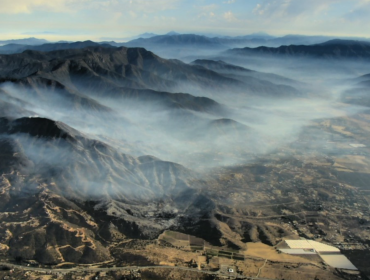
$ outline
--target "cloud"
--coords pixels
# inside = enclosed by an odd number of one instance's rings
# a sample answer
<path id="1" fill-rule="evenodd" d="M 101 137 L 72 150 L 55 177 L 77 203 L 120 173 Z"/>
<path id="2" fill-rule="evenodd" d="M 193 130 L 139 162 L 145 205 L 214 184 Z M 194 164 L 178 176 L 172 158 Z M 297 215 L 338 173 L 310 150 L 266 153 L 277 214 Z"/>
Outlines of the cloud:
<path id="1" fill-rule="evenodd" d="M 0 34 L 2 38 L 22 38 L 23 33 L 37 30 L 44 31 L 46 23 L 49 30 L 57 33 L 36 33 L 50 40 L 73 40 L 92 39 L 102 37 L 128 37 L 151 30 L 158 33 L 164 33 L 169 30 L 167 20 L 176 21 L 176 25 L 170 28 L 185 32 L 215 32 L 219 33 L 241 35 L 247 32 L 265 31 L 276 35 L 281 34 L 315 34 L 348 36 L 352 35 L 361 36 L 367 36 L 366 26 L 370 23 L 370 0 L 255 0 L 251 1 L 225 0 L 216 1 L 204 0 L 68 0 L 0 0 Z M 122 29 L 122 25 L 129 28 Z"/>
<path id="2" fill-rule="evenodd" d="M 211 18 L 215 17 L 215 12 L 213 12 L 219 8 L 219 6 L 215 4 L 209 4 L 211 5 L 200 6 L 196 6 L 194 7 L 198 12 L 197 18 Z"/>
<path id="3" fill-rule="evenodd" d="M 152 13 L 162 11 L 175 9 L 180 1 L 181 0 L 158 0 L 154 1 L 150 0 L 119 0 L 121 1 L 117 1 L 122 5 L 120 5 L 123 9 L 128 3 L 132 10 L 137 11 L 135 12 Z"/>
<path id="4" fill-rule="evenodd" d="M 129 11 L 130 16 L 133 18 L 137 18 L 137 14 L 134 12 L 133 11 Z"/>
<path id="5" fill-rule="evenodd" d="M 353 9 L 348 12 L 344 14 L 343 18 L 347 21 L 354 22 L 365 22 L 363 21 L 369 22 L 370 6 L 370 0 L 361 0 Z"/>
<path id="6" fill-rule="evenodd" d="M 295 33 L 300 34 L 315 34 L 328 35 L 351 36 L 366 36 L 366 31 L 365 27 L 370 23 L 370 0 L 312 0 L 308 1 L 296 0 L 262 0 L 253 8 L 253 13 L 256 17 L 255 21 L 259 21 L 259 25 L 266 30 L 283 34 Z"/>
<path id="7" fill-rule="evenodd" d="M 158 0 L 154 1 L 144 0 L 52 0 L 54 1 L 46 0 L 1 0 L 0 14 L 7 14 L 30 13 L 37 10 L 43 10 L 55 12 L 75 12 L 83 10 L 104 10 L 117 11 L 117 9 L 127 10 L 135 12 L 146 13 L 151 13 L 173 9 L 175 9 L 180 0 Z"/>
<path id="8" fill-rule="evenodd" d="M 56 11 L 66 11 L 70 8 L 67 7 L 74 4 L 78 4 L 79 1 L 73 0 L 55 0 L 51 1 L 47 0 L 16 0 L 18 1 L 10 0 L 1 0 L 1 8 L 0 13 L 16 14 L 19 13 L 30 13 L 36 9 Z"/>
<path id="9" fill-rule="evenodd" d="M 228 21 L 230 22 L 237 21 L 239 20 L 235 17 L 235 16 L 231 11 L 227 11 L 229 12 L 225 12 L 223 15 L 223 18 Z"/>
<path id="10" fill-rule="evenodd" d="M 215 4 L 209 4 L 211 5 L 200 6 L 194 7 L 197 9 L 203 12 L 210 12 L 215 10 L 218 9 L 219 6 Z"/>
<path id="11" fill-rule="evenodd" d="M 261 3 L 257 4 L 253 11 L 257 15 L 275 18 L 290 18 L 290 19 L 307 15 L 311 15 L 320 13 L 329 9 L 331 5 L 345 1 L 341 0 L 312 0 L 308 1 L 296 0 L 263 0 Z"/>
<path id="12" fill-rule="evenodd" d="M 22 35 L 50 35 L 61 34 L 55 31 L 30 31 L 28 32 L 22 32 Z"/>

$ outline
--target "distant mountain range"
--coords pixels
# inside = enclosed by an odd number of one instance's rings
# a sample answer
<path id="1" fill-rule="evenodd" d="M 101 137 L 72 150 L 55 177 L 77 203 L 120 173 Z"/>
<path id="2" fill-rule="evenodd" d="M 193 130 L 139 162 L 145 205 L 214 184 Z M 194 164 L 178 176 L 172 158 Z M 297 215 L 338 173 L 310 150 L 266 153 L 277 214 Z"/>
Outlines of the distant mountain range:
<path id="1" fill-rule="evenodd" d="M 158 34 L 147 32 L 134 36 L 129 37 L 115 38 L 109 37 L 105 37 L 99 38 L 104 42 L 109 42 L 117 44 L 116 42 L 127 42 L 133 40 L 141 38 L 149 38 L 151 37 L 158 36 Z M 121 43 L 117 43 L 119 44 Z"/>
<path id="2" fill-rule="evenodd" d="M 255 71 L 242 67 L 227 63 L 221 60 L 215 61 L 216 60 L 198 59 L 190 63 L 193 65 L 198 65 L 217 72 L 242 81 L 246 81 L 248 79 L 248 84 L 253 84 L 259 80 L 263 80 L 265 85 L 269 82 L 277 84 L 282 84 L 286 85 L 297 86 L 297 85 L 301 86 L 303 85 L 294 80 L 274 74 L 268 73 L 263 73 Z M 256 79 L 253 83 L 252 79 Z"/>
<path id="3" fill-rule="evenodd" d="M 22 52 L 26 50 L 33 50 L 37 51 L 46 52 L 58 50 L 73 49 L 79 49 L 88 47 L 95 46 L 114 47 L 112 45 L 103 43 L 104 44 L 97 43 L 90 41 L 86 41 L 82 42 L 65 42 L 49 43 L 38 45 L 30 45 L 14 44 L 10 44 L 3 46 L 0 47 L 0 53 L 5 54 L 21 53 Z"/>
<path id="4" fill-rule="evenodd" d="M 276 38 L 266 34 L 259 34 L 242 36 L 232 37 L 220 36 L 222 37 L 213 37 L 191 34 L 167 34 L 165 35 L 155 36 L 148 38 L 141 38 L 124 43 L 122 44 L 128 47 L 143 47 L 154 51 L 161 48 L 168 47 L 183 47 L 202 48 L 206 47 L 212 49 L 226 49 L 241 46 L 270 46 L 291 45 L 289 44 L 306 45 L 321 43 L 329 40 L 333 37 L 315 36 L 287 36 Z"/>
<path id="5" fill-rule="evenodd" d="M 223 49 L 227 47 L 214 40 L 214 39 L 203 36 L 191 34 L 174 34 L 170 35 L 155 36 L 147 39 L 142 38 L 131 41 L 124 44 L 127 47 L 143 47 L 149 49 L 156 47 L 202 47 L 218 49 Z"/>
<path id="6" fill-rule="evenodd" d="M 172 31 L 164 35 L 159 35 L 152 33 L 145 33 L 130 39 L 133 39 L 125 43 L 118 43 L 114 41 L 105 41 L 96 43 L 91 41 L 79 42 L 61 42 L 51 43 L 41 39 L 32 38 L 16 40 L 0 41 L 0 54 L 6 54 L 19 53 L 25 50 L 29 50 L 48 51 L 71 48 L 81 48 L 91 46 L 95 46 L 99 44 L 107 46 L 108 45 L 119 47 L 123 46 L 128 47 L 142 47 L 161 55 L 165 57 L 176 57 L 176 53 L 183 57 L 194 52 L 211 51 L 223 51 L 232 48 L 236 48 L 247 47 L 251 48 L 263 46 L 268 47 L 276 47 L 294 45 L 309 45 L 318 44 L 337 39 L 333 37 L 321 36 L 312 36 L 290 35 L 280 37 L 276 37 L 263 33 L 258 33 L 242 36 L 237 36 L 233 37 L 227 36 L 220 36 L 188 34 L 181 34 Z M 362 38 L 361 40 L 366 42 L 366 39 Z"/>
<path id="7" fill-rule="evenodd" d="M 123 45 L 130 47 L 144 47 L 149 49 L 170 46 L 178 47 L 181 43 L 185 47 L 201 47 L 207 46 L 211 48 L 219 48 L 248 47 L 256 47 L 260 46 L 275 47 L 286 45 L 310 45 L 323 43 L 337 38 L 333 37 L 325 36 L 313 36 L 291 35 L 280 37 L 276 37 L 263 33 L 259 33 L 243 36 L 230 37 L 228 36 L 208 36 L 192 34 L 175 34 L 170 34 L 153 36 L 149 38 L 141 38 L 130 41 Z M 366 40 L 363 38 L 359 38 L 359 40 Z"/>
<path id="8" fill-rule="evenodd" d="M 364 41 L 345 40 L 335 39 L 320 44 L 310 45 L 297 45 L 281 46 L 276 48 L 266 47 L 248 48 L 250 47 L 228 50 L 226 54 L 247 56 L 250 55 L 271 56 L 282 57 L 312 57 L 321 58 L 344 59 L 346 58 L 351 59 L 370 59 L 370 42 Z"/>
<path id="9" fill-rule="evenodd" d="M 126 42 L 127 46 L 145 47 L 145 45 L 156 44 L 176 44 L 180 42 L 184 44 L 190 43 L 191 44 L 195 44 L 198 42 L 205 42 L 209 44 L 218 44 L 225 47 L 245 46 L 246 47 L 263 46 L 276 47 L 284 45 L 309 45 L 322 43 L 336 38 L 335 37 L 325 36 L 315 36 L 293 35 L 288 35 L 280 37 L 276 37 L 265 33 L 257 33 L 241 36 L 220 36 L 209 34 L 202 35 L 196 34 L 182 34 L 175 32 L 170 32 L 163 35 L 150 34 L 149 36 L 140 36 L 128 42 Z M 165 38 L 167 37 L 174 37 L 172 38 Z M 363 40 L 365 38 L 358 38 Z"/>
<path id="10" fill-rule="evenodd" d="M 44 39 L 39 39 L 32 37 L 30 38 L 18 39 L 8 40 L 4 40 L 0 41 L 0 45 L 14 44 L 29 45 L 39 45 L 41 44 L 48 43 L 48 41 Z"/>

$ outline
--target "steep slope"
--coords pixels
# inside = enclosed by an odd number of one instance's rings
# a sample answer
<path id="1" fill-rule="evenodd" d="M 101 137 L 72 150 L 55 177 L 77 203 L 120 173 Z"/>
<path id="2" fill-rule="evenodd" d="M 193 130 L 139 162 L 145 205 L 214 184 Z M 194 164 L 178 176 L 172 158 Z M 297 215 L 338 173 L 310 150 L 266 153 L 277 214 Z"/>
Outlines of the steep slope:
<path id="1" fill-rule="evenodd" d="M 2 180 L 0 196 L 3 202 L 0 208 L 2 212 L 13 212 L 2 219 L 0 230 L 2 234 L 1 244 L 7 244 L 9 255 L 15 258 L 34 259 L 42 263 L 57 263 L 67 261 L 86 263 L 105 261 L 110 259 L 110 253 L 104 245 L 115 240 L 119 234 L 122 240 L 125 236 L 137 238 L 153 238 L 166 228 L 176 227 L 185 210 L 195 223 L 208 209 L 190 206 L 197 201 L 202 184 L 196 173 L 178 164 L 164 161 L 150 156 L 137 158 L 123 154 L 112 147 L 98 141 L 89 139 L 83 134 L 65 124 L 43 118 L 22 118 L 18 119 L 0 118 L 0 146 L 5 152 L 0 154 Z M 111 232 L 105 228 L 110 224 Z"/>
<path id="2" fill-rule="evenodd" d="M 67 195 L 71 197 L 88 198 L 96 195 L 124 199 L 134 201 L 136 196 L 138 200 L 151 199 L 162 194 L 177 186 L 187 186 L 186 177 L 194 180 L 197 176 L 179 165 L 158 161 L 155 166 L 142 163 L 133 157 L 121 154 L 112 147 L 98 141 L 92 140 L 65 124 L 42 118 L 24 118 L 12 120 L 2 118 L 0 133 L 7 135 L 17 135 L 18 142 L 24 144 L 23 148 L 28 156 L 38 162 L 37 169 L 44 174 L 43 178 L 47 178 L 50 171 L 48 159 L 53 156 L 58 157 L 59 174 L 55 176 L 61 185 L 54 190 L 66 195 L 66 188 L 70 188 Z M 78 188 L 73 189 L 70 185 L 63 185 L 62 181 L 69 176 L 76 183 L 80 180 L 85 181 L 92 176 L 91 182 L 100 183 L 106 187 L 95 190 L 91 187 L 80 183 Z M 172 172 L 176 175 L 172 179 L 170 175 Z M 110 179 L 103 183 L 107 179 L 107 175 Z M 79 169 L 79 173 L 74 172 Z M 150 177 L 146 178 L 145 174 Z"/>
<path id="3" fill-rule="evenodd" d="M 18 97 L 30 100 L 31 102 L 37 100 L 40 105 L 47 106 L 51 103 L 57 103 L 62 108 L 66 108 L 69 110 L 73 110 L 80 113 L 88 111 L 88 112 L 105 113 L 112 112 L 111 109 L 101 104 L 97 101 L 82 94 L 76 90 L 71 89 L 57 81 L 34 75 L 28 76 L 30 77 L 14 80 L 13 80 L 4 87 L 2 91 L 5 92 L 9 91 L 14 93 L 16 92 Z M 27 103 L 22 105 L 27 107 Z"/>
<path id="4" fill-rule="evenodd" d="M 26 116 L 30 116 L 34 114 L 33 112 L 27 110 L 26 107 L 31 104 L 18 98 L 14 97 L 3 89 L 1 87 L 0 90 L 0 115 L 3 116 L 15 117 Z"/>

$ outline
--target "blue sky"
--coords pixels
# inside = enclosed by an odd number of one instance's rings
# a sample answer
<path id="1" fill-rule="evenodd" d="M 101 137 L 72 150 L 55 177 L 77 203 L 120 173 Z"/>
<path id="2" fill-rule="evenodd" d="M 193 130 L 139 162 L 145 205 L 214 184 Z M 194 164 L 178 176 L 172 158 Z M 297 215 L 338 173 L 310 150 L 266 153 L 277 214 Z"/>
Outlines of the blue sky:
<path id="1" fill-rule="evenodd" d="M 369 31 L 370 21 L 370 0 L 218 0 L 72 0 L 1 0 L 0 13 L 0 39 L 22 38 L 30 36 L 52 40 L 99 40 L 103 38 L 117 39 L 124 38 L 147 32 L 162 34 L 172 30 L 183 33 L 206 33 L 226 35 L 244 35 L 261 31 L 276 35 L 296 34 L 349 36 L 370 37 Z"/>

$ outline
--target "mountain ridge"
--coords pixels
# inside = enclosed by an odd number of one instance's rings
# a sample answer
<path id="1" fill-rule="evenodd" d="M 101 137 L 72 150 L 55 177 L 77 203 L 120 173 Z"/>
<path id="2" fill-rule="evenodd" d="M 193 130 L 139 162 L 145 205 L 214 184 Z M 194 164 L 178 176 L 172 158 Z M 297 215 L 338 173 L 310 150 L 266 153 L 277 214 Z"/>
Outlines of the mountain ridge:
<path id="1" fill-rule="evenodd" d="M 226 54 L 247 55 L 253 54 L 262 55 L 293 57 L 313 57 L 317 58 L 346 59 L 370 59 L 370 42 L 342 40 L 336 39 L 319 44 L 304 46 L 306 45 L 296 45 L 282 46 L 275 48 L 265 47 L 232 49 L 227 51 Z"/>

